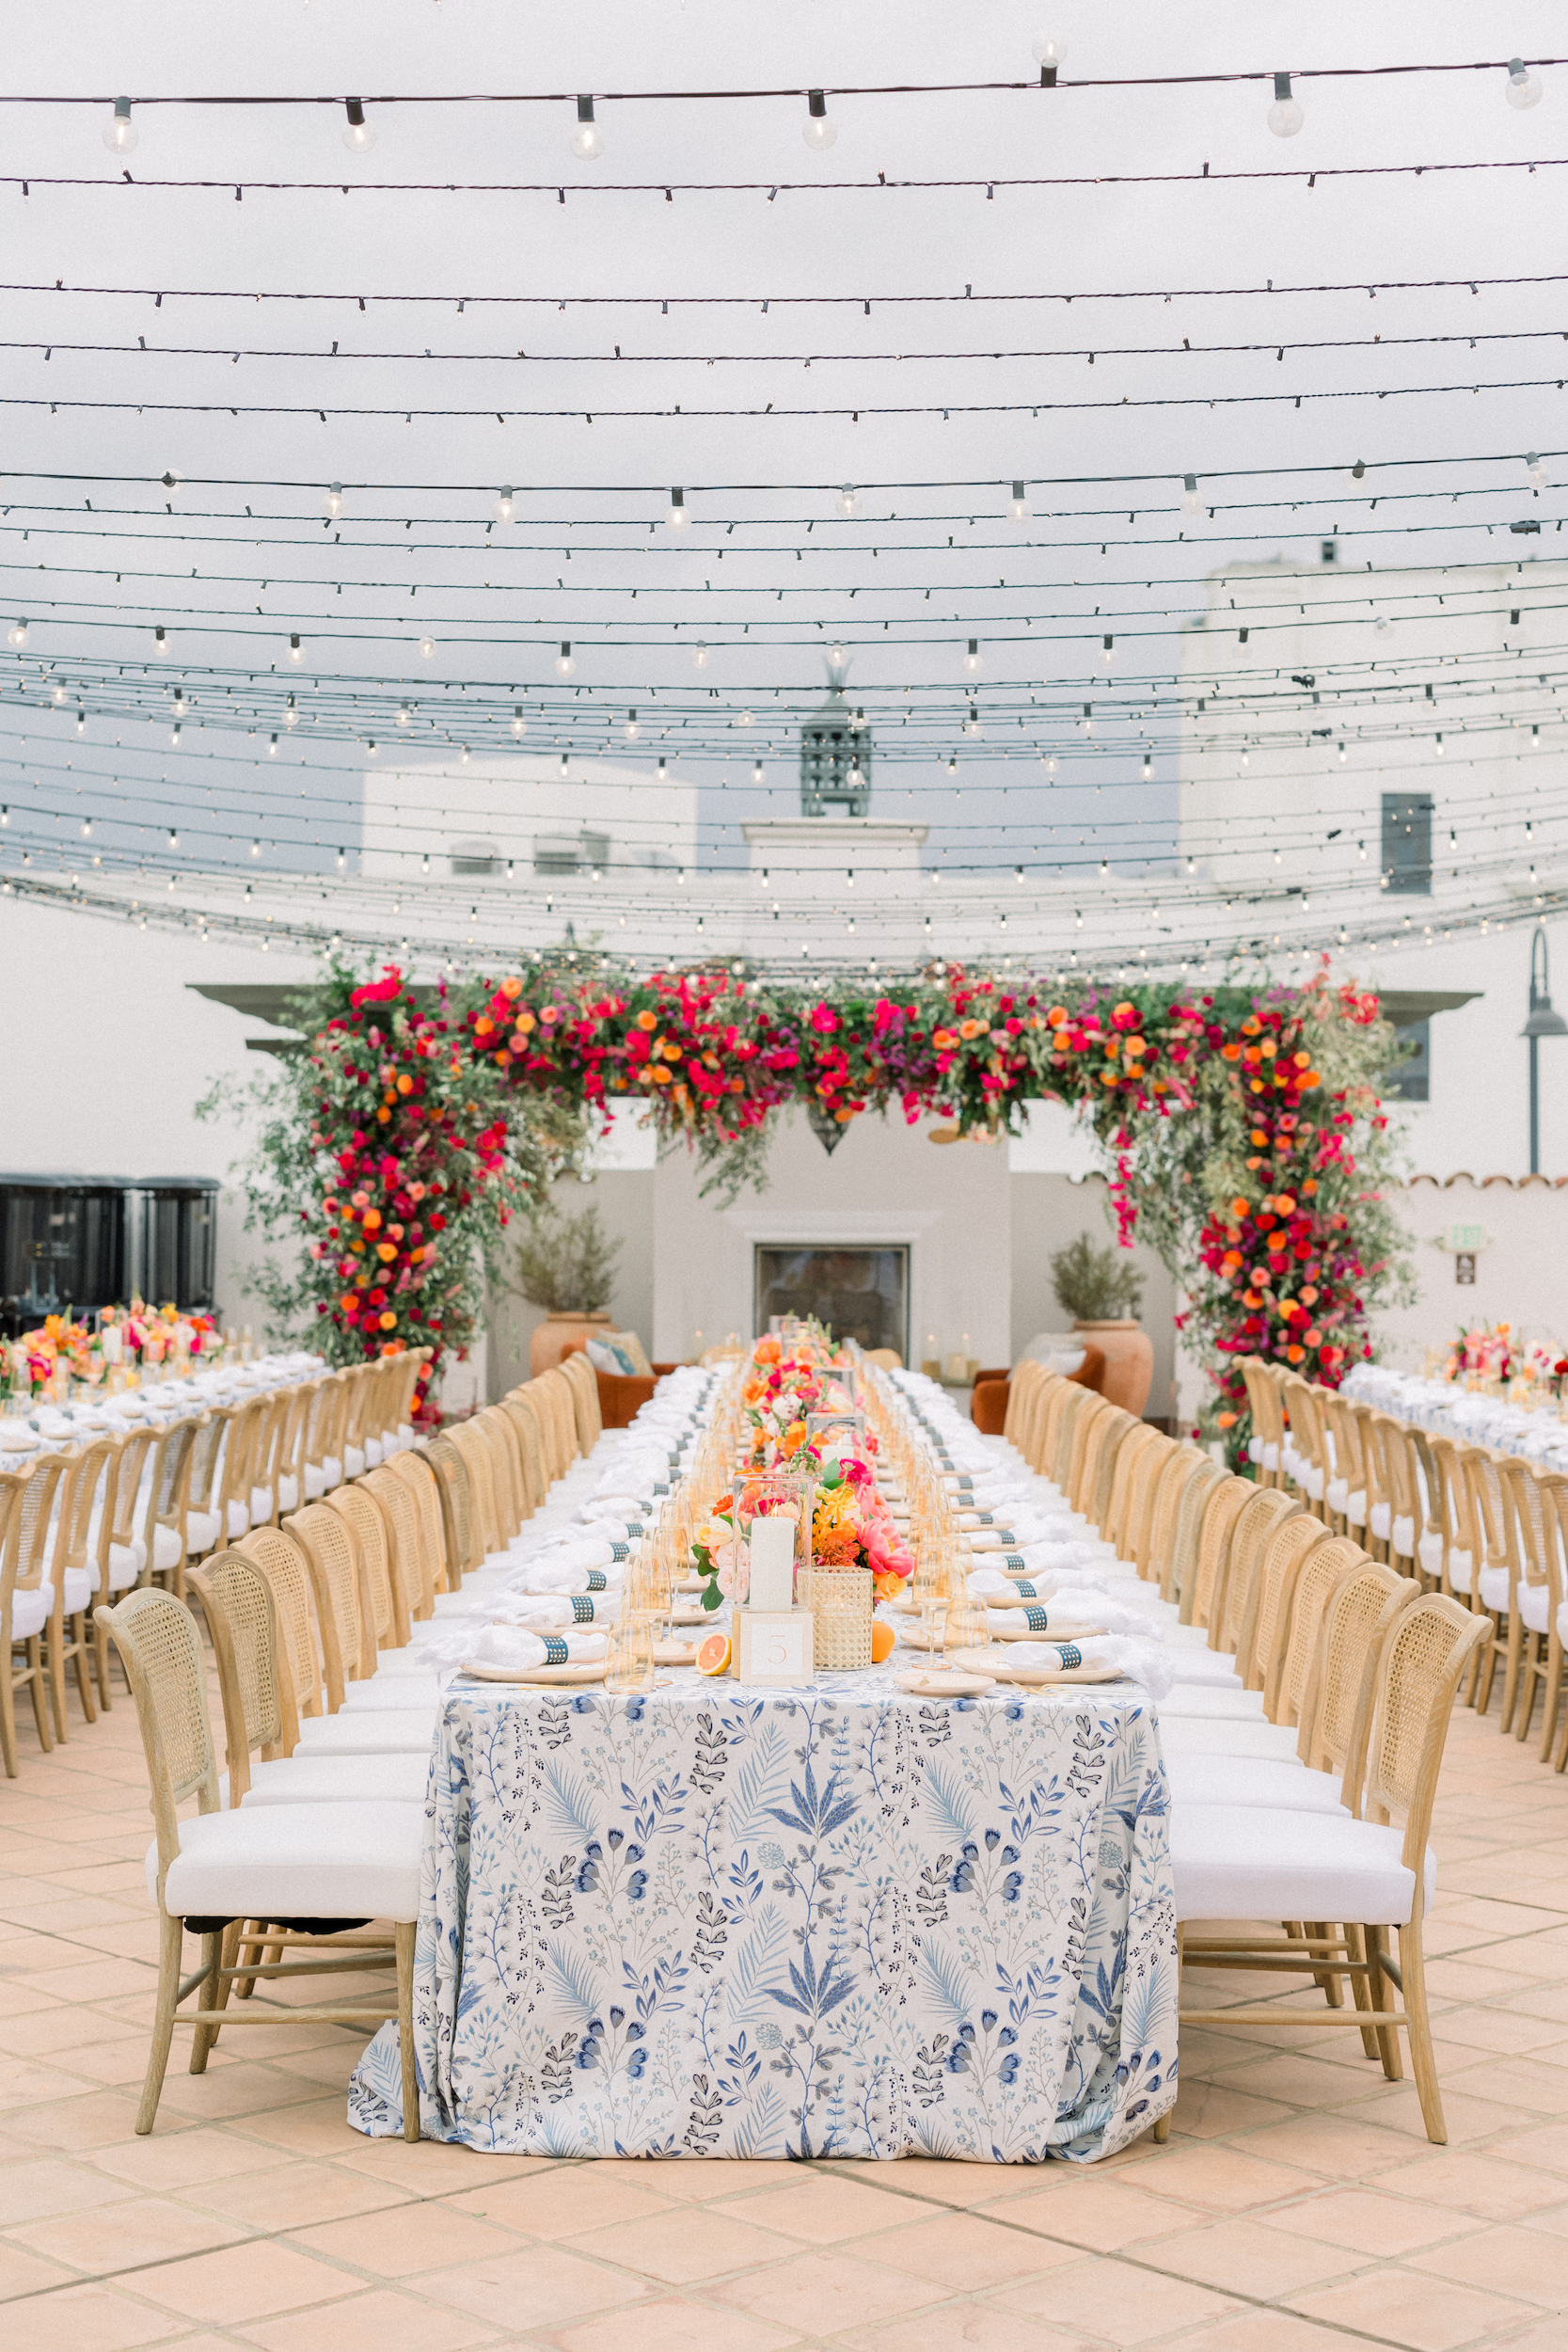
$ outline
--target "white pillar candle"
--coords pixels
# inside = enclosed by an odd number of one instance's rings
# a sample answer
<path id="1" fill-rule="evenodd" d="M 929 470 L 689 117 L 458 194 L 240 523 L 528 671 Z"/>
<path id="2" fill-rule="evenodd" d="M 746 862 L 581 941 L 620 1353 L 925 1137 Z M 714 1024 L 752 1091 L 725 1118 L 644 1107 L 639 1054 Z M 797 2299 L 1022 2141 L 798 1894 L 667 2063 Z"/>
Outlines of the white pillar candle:
<path id="1" fill-rule="evenodd" d="M 797 1522 L 792 1518 L 771 1516 L 754 1518 L 750 1530 L 750 1606 L 760 1610 L 787 1611 L 793 1604 L 793 1570 Z"/>

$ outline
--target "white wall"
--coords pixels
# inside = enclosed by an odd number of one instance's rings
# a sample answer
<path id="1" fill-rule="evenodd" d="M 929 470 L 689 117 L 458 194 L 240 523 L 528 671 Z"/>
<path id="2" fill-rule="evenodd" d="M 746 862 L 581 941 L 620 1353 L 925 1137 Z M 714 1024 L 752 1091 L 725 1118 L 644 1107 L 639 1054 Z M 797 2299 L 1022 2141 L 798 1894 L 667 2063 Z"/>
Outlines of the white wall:
<path id="1" fill-rule="evenodd" d="M 1568 1188 L 1539 1179 L 1516 1184 L 1499 1180 L 1488 1184 L 1418 1182 L 1398 1198 L 1399 1214 L 1412 1236 L 1420 1296 L 1416 1307 L 1384 1315 L 1382 1358 L 1406 1370 L 1420 1370 L 1429 1347 L 1448 1343 L 1460 1324 L 1510 1322 L 1521 1340 L 1542 1339 L 1568 1347 Z M 1457 1284 L 1453 1252 L 1432 1245 L 1454 1224 L 1481 1226 L 1488 1244 L 1478 1253 L 1474 1286 Z"/>
<path id="2" fill-rule="evenodd" d="M 1009 1180 L 1006 1151 L 978 1144 L 932 1145 L 927 1122 L 913 1128 L 866 1116 L 852 1122 L 831 1159 L 801 1115 L 781 1122 L 770 1144 L 768 1188 L 721 1211 L 699 1198 L 697 1165 L 678 1151 L 661 1161 L 654 1181 L 654 1354 L 663 1359 L 688 1356 L 699 1327 L 709 1343 L 732 1329 L 751 1335 L 753 1303 L 753 1248 L 758 1243 L 909 1244 L 911 1270 L 910 1331 L 913 1350 L 934 1329 L 944 1353 L 957 1350 L 967 1330 L 974 1353 L 988 1365 L 1008 1360 L 1011 1232 Z"/>

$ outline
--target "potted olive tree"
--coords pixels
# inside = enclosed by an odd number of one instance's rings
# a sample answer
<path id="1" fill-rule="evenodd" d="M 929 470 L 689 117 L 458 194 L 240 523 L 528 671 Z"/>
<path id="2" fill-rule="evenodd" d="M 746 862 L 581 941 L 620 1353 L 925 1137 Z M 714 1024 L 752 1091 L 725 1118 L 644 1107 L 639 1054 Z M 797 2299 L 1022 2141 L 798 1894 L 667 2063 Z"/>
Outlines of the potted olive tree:
<path id="1" fill-rule="evenodd" d="M 1114 1404 L 1141 1418 L 1148 1400 L 1153 1370 L 1153 1345 L 1137 1320 L 1142 1295 L 1142 1277 L 1126 1254 L 1110 1247 L 1097 1248 L 1086 1231 L 1050 1259 L 1053 1287 L 1061 1306 L 1072 1319 L 1074 1328 L 1100 1348 L 1106 1361 L 1101 1391 Z"/>
<path id="2" fill-rule="evenodd" d="M 558 1363 L 573 1343 L 612 1324 L 605 1308 L 613 1288 L 615 1263 L 622 1245 L 609 1240 L 602 1229 L 596 1205 L 592 1205 L 577 1217 L 566 1218 L 552 1207 L 542 1210 L 518 1246 L 515 1260 L 518 1291 L 527 1301 L 546 1310 L 546 1320 L 534 1330 L 531 1342 L 531 1375 L 536 1377 Z"/>

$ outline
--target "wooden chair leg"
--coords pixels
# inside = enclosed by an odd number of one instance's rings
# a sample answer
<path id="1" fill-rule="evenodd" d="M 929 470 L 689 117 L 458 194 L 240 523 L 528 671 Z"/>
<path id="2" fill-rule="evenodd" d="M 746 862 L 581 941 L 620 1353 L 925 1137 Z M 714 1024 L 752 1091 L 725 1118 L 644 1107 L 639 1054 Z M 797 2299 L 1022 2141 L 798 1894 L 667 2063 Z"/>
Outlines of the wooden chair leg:
<path id="1" fill-rule="evenodd" d="M 66 1718 L 66 1694 L 64 1662 L 64 1622 L 60 1596 L 56 1593 L 55 1609 L 48 1623 L 44 1652 L 50 1702 L 55 1736 L 61 1745 L 69 1743 L 69 1732 Z"/>
<path id="2" fill-rule="evenodd" d="M 156 2010 L 144 2086 L 135 2127 L 137 2136 L 147 2136 L 152 2130 L 169 2054 L 179 1994 L 182 1939 L 182 1922 L 164 1914 L 161 1922 L 159 1978 Z"/>
<path id="3" fill-rule="evenodd" d="M 33 1637 L 25 1645 L 27 1671 L 34 1714 L 41 1748 L 46 1753 L 52 1753 L 54 1741 L 49 1724 L 45 1686 L 45 1670 L 42 1659 L 40 1637 Z"/>
<path id="4" fill-rule="evenodd" d="M 1542 1738 L 1538 1754 L 1541 1761 L 1545 1762 L 1551 1756 L 1553 1740 L 1563 1698 L 1563 1659 L 1560 1642 L 1554 1623 L 1548 1638 L 1544 1674 L 1544 1704 Z"/>
<path id="5" fill-rule="evenodd" d="M 398 2015 L 404 2117 L 404 2135 L 406 2141 L 417 2141 L 420 2136 L 418 2074 L 414 2045 L 413 2009 L 413 1980 L 417 1922 L 395 1922 L 394 1931 L 398 1999 Z"/>
<path id="6" fill-rule="evenodd" d="M 14 1778 L 18 1775 L 19 1762 L 16 1741 L 14 1695 L 15 1675 L 10 1645 L 8 1641 L 0 1660 L 0 1756 L 7 1776 Z"/>
<path id="7" fill-rule="evenodd" d="M 232 1963 L 237 1945 L 240 1922 L 230 1921 L 218 1932 L 202 1935 L 202 1966 L 206 1976 L 198 1998 L 198 2007 L 221 2009 L 227 2005 L 230 1979 L 220 1972 Z M 189 2066 L 190 2074 L 204 2074 L 210 2050 L 216 2042 L 221 2027 L 201 2024 L 195 2028 Z"/>
<path id="8" fill-rule="evenodd" d="M 1522 1654 L 1522 1628 L 1517 1607 L 1511 1609 L 1508 1623 L 1502 1703 L 1499 1729 L 1505 1735 L 1512 1729 L 1514 1712 L 1518 1700 Z"/>
<path id="9" fill-rule="evenodd" d="M 1368 1944 L 1368 1956 L 1373 1964 L 1370 1980 L 1373 2010 L 1390 2010 L 1396 2007 L 1392 1980 L 1383 1973 L 1380 1963 L 1386 1950 L 1386 1931 L 1384 1928 L 1368 1926 L 1365 1931 Z M 1386 2078 L 1391 2081 L 1403 2080 L 1403 2069 L 1397 2026 L 1379 2026 L 1375 2030 Z"/>
<path id="10" fill-rule="evenodd" d="M 1478 1715 L 1484 1716 L 1488 1711 L 1497 1656 L 1500 1645 L 1500 1624 L 1496 1613 L 1489 1613 L 1492 1620 L 1492 1636 L 1482 1645 L 1481 1653 L 1481 1666 L 1480 1681 L 1475 1699 L 1475 1706 Z"/>
<path id="11" fill-rule="evenodd" d="M 1365 1935 L 1361 1927 L 1346 1923 L 1345 1931 L 1350 1959 L 1364 1963 L 1369 1958 Z M 1356 1973 L 1350 1979 L 1354 2003 L 1359 2011 L 1370 2012 L 1372 2005 L 1368 1979 L 1364 1974 Z M 1365 2055 L 1370 2059 L 1377 2059 L 1380 2055 L 1377 2034 L 1370 2024 L 1361 2026 L 1361 2037 Z"/>
<path id="12" fill-rule="evenodd" d="M 88 1644 L 84 1613 L 78 1612 L 71 1619 L 71 1641 L 79 1697 L 85 1719 L 87 1723 L 96 1722 L 97 1714 L 89 1668 Z"/>
<path id="13" fill-rule="evenodd" d="M 109 1642 L 106 1629 L 95 1621 L 92 1629 L 94 1669 L 99 1703 L 103 1714 L 111 1711 L 111 1701 L 109 1669 Z"/>
<path id="14" fill-rule="evenodd" d="M 261 1947 L 258 1955 L 256 1948 L 259 1939 L 259 1931 L 270 1923 L 259 1920 L 248 1920 L 243 1923 L 236 1940 L 237 1948 L 242 1946 L 252 1953 L 259 1964 L 263 1964 L 271 1955 L 265 1946 Z M 234 1995 L 237 1999 L 247 2000 L 252 1996 L 257 1979 L 254 1975 L 243 1975 L 234 1979 Z"/>
<path id="15" fill-rule="evenodd" d="M 1343 1978 L 1337 1967 L 1329 1965 L 1314 1972 L 1317 1983 L 1323 1994 L 1327 2006 L 1336 2010 L 1344 2006 Z M 1307 1936 L 1322 1940 L 1328 1937 L 1335 1923 L 1310 1922 L 1306 1927 Z"/>
<path id="16" fill-rule="evenodd" d="M 1424 1955 L 1419 1918 L 1399 1930 L 1399 1945 L 1403 2000 L 1412 2065 L 1429 2140 L 1436 2144 L 1447 2144 L 1448 2136 L 1431 2034 L 1424 1974 Z"/>

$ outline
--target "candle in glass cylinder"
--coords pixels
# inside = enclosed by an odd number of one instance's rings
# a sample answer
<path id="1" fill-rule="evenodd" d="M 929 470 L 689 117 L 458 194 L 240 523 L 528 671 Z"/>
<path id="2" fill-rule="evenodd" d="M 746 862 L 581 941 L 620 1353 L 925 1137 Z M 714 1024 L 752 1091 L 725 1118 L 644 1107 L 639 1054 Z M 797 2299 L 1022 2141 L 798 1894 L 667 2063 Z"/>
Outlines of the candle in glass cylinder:
<path id="1" fill-rule="evenodd" d="M 797 1524 L 792 1517 L 769 1516 L 753 1518 L 750 1532 L 750 1605 L 756 1610 L 787 1611 L 793 1605 L 793 1573 Z"/>

